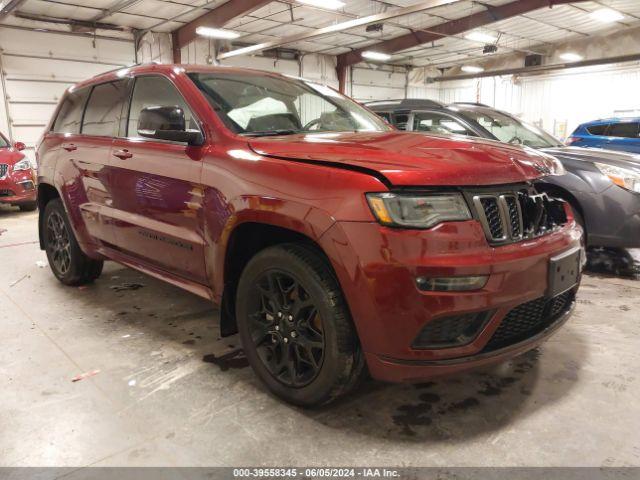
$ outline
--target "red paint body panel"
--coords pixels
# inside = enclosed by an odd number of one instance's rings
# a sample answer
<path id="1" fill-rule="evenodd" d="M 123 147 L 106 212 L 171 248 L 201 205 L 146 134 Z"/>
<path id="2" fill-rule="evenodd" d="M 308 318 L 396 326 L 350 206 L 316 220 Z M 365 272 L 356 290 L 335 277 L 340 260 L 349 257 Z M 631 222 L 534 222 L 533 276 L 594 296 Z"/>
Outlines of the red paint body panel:
<path id="1" fill-rule="evenodd" d="M 12 205 L 17 205 L 35 202 L 37 195 L 37 189 L 35 186 L 37 179 L 34 169 L 15 171 L 13 166 L 26 157 L 16 148 L 10 147 L 0 148 L 0 166 L 6 165 L 0 169 L 0 203 Z M 31 188 L 25 188 L 25 182 L 33 182 L 26 185 Z M 6 170 L 6 173 L 1 173 Z"/>
<path id="2" fill-rule="evenodd" d="M 546 294 L 549 258 L 580 245 L 582 232 L 572 219 L 562 228 L 546 236 L 499 247 L 490 246 L 478 221 L 448 222 L 426 230 L 392 229 L 376 223 L 364 194 L 400 187 L 432 188 L 508 184 L 538 179 L 537 165 L 545 159 L 531 150 L 464 138 L 445 138 L 398 132 L 320 134 L 248 139 L 228 130 L 184 71 L 210 71 L 207 67 L 153 65 L 128 69 L 98 77 L 80 86 L 140 74 L 157 74 L 170 78 L 201 122 L 205 138 L 203 146 L 191 147 L 144 139 L 106 138 L 46 133 L 39 145 L 40 182 L 55 186 L 63 199 L 83 251 L 94 258 L 111 258 L 220 303 L 225 289 L 224 269 L 229 239 L 237 227 L 251 221 L 289 229 L 314 241 L 330 260 L 348 302 L 372 374 L 379 379 L 398 381 L 414 380 L 504 359 L 534 347 L 545 335 L 518 346 L 477 357 L 506 313 L 513 307 Z M 444 316 L 491 309 L 497 311 L 473 342 L 463 347 L 425 350 L 411 348 L 412 341 L 427 322 Z M 479 275 L 490 276 L 484 289 L 472 292 L 424 292 L 416 289 L 415 276 Z M 113 154 L 126 150 L 130 155 L 123 159 Z M 73 143 L 77 148 L 69 152 L 62 147 Z M 255 75 L 277 75 L 256 71 Z"/>

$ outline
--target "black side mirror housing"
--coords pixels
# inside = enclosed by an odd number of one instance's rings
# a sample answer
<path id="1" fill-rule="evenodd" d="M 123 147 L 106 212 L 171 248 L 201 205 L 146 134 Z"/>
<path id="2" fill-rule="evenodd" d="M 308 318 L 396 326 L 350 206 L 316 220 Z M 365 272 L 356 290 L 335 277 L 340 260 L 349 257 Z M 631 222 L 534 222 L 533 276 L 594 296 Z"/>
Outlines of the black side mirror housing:
<path id="1" fill-rule="evenodd" d="M 151 138 L 185 143 L 196 146 L 203 144 L 204 140 L 202 133 L 200 131 L 186 130 L 186 124 L 185 115 L 183 109 L 178 106 L 153 106 L 143 109 L 140 113 L 137 129 L 140 136 L 147 138 Z"/>

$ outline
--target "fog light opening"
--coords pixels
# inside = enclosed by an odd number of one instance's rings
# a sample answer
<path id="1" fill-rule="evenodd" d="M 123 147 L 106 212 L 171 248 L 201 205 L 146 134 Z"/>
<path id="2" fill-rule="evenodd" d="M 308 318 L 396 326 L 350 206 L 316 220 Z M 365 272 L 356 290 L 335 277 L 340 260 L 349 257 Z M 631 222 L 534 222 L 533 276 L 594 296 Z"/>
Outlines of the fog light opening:
<path id="1" fill-rule="evenodd" d="M 418 288 L 423 291 L 467 291 L 481 289 L 486 285 L 488 279 L 488 275 L 479 275 L 477 276 L 451 277 L 432 278 L 421 276 L 416 278 L 416 284 Z"/>

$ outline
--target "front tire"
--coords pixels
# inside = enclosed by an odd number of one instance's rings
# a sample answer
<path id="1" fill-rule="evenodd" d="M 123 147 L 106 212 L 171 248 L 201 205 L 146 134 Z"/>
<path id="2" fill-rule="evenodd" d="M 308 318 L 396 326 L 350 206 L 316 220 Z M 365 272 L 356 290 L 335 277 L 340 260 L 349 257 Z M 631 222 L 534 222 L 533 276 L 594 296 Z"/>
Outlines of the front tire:
<path id="1" fill-rule="evenodd" d="M 80 248 L 69 222 L 61 200 L 59 198 L 50 201 L 45 207 L 43 224 L 44 232 L 44 244 L 50 267 L 55 276 L 65 285 L 76 286 L 92 282 L 100 276 L 103 266 L 102 261 L 92 259 L 85 255 Z"/>
<path id="2" fill-rule="evenodd" d="M 296 405 L 307 406 L 326 404 L 352 389 L 364 374 L 364 360 L 343 294 L 327 261 L 321 254 L 310 248 L 293 244 L 285 244 L 264 249 L 251 259 L 241 275 L 237 291 L 236 308 L 238 328 L 246 356 L 255 373 L 270 390 L 283 399 Z"/>

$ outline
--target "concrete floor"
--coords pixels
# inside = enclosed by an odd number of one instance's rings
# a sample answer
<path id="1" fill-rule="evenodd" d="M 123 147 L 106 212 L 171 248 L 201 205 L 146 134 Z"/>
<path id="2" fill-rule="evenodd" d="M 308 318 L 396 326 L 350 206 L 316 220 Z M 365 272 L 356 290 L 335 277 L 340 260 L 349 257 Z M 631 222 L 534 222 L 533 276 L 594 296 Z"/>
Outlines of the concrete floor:
<path id="1" fill-rule="evenodd" d="M 566 326 L 543 347 L 499 367 L 417 386 L 387 385 L 369 381 L 358 393 L 322 410 L 304 411 L 278 401 L 261 387 L 241 356 L 221 361 L 217 357 L 237 350 L 237 338 L 217 340 L 217 313 L 207 301 L 110 262 L 96 284 L 85 288 L 63 287 L 52 275 L 36 242 L 36 215 L 0 207 L 0 437 L 0 466 L 197 466 L 236 465 L 539 466 L 640 466 L 640 373 L 640 282 L 618 278 L 587 276 L 580 291 L 576 313 Z M 74 383 L 73 376 L 95 370 L 99 374 Z M 118 290 L 123 283 L 141 284 L 138 290 Z"/>

